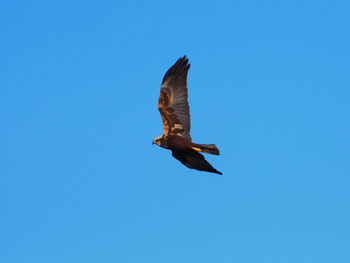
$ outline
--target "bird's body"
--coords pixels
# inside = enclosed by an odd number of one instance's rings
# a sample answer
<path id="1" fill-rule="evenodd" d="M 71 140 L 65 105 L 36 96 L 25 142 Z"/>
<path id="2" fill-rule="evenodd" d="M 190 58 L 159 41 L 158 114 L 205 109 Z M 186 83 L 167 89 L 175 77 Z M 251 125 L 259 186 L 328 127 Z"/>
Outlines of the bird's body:
<path id="1" fill-rule="evenodd" d="M 161 147 L 172 150 L 173 157 L 177 159 L 186 166 L 193 169 L 221 174 L 223 174 L 214 168 L 208 163 L 200 152 L 208 153 L 218 155 L 220 154 L 218 148 L 213 144 L 199 144 L 193 143 L 190 134 L 190 115 L 188 101 L 187 80 L 187 76 L 190 65 L 185 55 L 177 61 L 167 72 L 164 77 L 162 82 L 160 95 L 158 103 L 158 107 L 163 121 L 164 130 L 164 134 L 154 139 L 153 142 Z"/>

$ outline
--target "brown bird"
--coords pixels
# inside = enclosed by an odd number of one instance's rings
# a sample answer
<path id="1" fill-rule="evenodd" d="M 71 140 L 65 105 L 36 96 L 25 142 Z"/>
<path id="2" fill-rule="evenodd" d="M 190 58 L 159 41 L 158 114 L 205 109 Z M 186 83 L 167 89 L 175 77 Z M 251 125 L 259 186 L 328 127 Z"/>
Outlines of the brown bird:
<path id="1" fill-rule="evenodd" d="M 203 155 L 198 152 L 202 152 L 217 155 L 221 154 L 215 144 L 199 144 L 193 143 L 190 134 L 190 114 L 188 101 L 187 76 L 190 66 L 188 60 L 185 56 L 177 60 L 177 61 L 166 73 L 162 82 L 158 106 L 162 118 L 164 129 L 164 134 L 154 139 L 152 144 L 156 144 L 161 147 L 172 150 L 172 156 L 189 168 L 204 171 L 220 174 L 223 174 L 214 168 L 205 159 Z"/>

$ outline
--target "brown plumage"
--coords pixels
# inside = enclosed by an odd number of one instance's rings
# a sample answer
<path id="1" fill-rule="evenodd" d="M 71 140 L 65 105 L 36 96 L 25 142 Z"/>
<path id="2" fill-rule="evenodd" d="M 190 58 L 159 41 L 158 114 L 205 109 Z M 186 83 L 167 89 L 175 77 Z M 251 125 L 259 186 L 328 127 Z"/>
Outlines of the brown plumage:
<path id="1" fill-rule="evenodd" d="M 192 169 L 222 174 L 210 165 L 205 159 L 203 155 L 198 152 L 208 153 L 216 155 L 220 154 L 218 149 L 215 144 L 199 144 L 193 143 L 190 134 L 190 114 L 188 101 L 187 80 L 187 76 L 190 66 L 188 60 L 185 56 L 177 60 L 177 61 L 166 73 L 163 79 L 158 103 L 158 107 L 163 121 L 164 131 L 163 135 L 154 139 L 153 142 L 161 147 L 172 150 L 172 156 L 178 160 L 186 166 Z"/>

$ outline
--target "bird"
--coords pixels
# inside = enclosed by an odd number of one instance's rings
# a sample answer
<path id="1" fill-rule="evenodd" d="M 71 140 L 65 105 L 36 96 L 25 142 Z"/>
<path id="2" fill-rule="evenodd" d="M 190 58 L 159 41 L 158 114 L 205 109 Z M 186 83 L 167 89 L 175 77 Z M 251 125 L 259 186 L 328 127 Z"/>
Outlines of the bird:
<path id="1" fill-rule="evenodd" d="M 164 148 L 172 151 L 172 156 L 189 168 L 218 174 L 222 176 L 222 173 L 214 168 L 204 157 L 200 152 L 216 155 L 220 155 L 220 151 L 215 144 L 201 144 L 193 143 L 190 134 L 191 123 L 190 118 L 190 112 L 188 100 L 187 75 L 190 68 L 189 60 L 185 55 L 177 60 L 175 64 L 169 68 L 163 78 L 158 103 L 158 108 L 163 122 L 164 134 L 154 139 L 152 143 Z"/>

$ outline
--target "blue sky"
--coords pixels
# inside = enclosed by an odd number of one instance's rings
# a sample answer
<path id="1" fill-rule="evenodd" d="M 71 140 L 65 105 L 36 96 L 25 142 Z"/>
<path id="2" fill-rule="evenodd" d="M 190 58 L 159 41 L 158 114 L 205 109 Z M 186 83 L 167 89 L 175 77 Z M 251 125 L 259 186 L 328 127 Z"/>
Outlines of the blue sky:
<path id="1" fill-rule="evenodd" d="M 8 1 L 1 4 L 0 81 L 0 262 L 66 262 L 350 262 L 350 212 L 349 208 L 350 144 L 350 34 L 349 1 L 300 1 L 99 1 Z M 188 169 L 172 157 L 170 152 L 150 144 L 153 138 L 162 134 L 162 122 L 156 106 L 163 74 L 182 55 L 188 55 L 191 65 L 188 79 L 193 141 L 200 143 L 216 143 L 221 150 L 222 156 L 205 156 L 224 175 L 220 176 Z"/>

